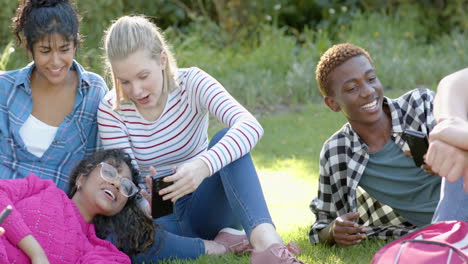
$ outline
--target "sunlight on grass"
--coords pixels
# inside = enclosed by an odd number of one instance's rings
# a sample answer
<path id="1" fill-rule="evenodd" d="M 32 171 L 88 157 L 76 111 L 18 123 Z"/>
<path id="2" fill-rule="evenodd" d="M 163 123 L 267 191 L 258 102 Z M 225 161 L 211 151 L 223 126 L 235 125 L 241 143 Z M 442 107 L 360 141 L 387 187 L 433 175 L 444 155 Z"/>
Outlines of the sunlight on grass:
<path id="1" fill-rule="evenodd" d="M 293 112 L 273 115 L 263 118 L 261 122 L 266 132 L 264 136 L 252 153 L 256 165 L 270 212 L 278 230 L 283 236 L 300 228 L 304 229 L 302 236 L 307 239 L 308 228 L 314 219 L 309 207 L 311 200 L 316 196 L 318 180 L 318 163 L 320 150 L 323 143 L 330 135 L 344 123 L 341 115 L 331 111 L 321 103 L 315 103 Z"/>
<path id="2" fill-rule="evenodd" d="M 287 233 L 300 226 L 306 226 L 312 224 L 312 215 L 308 208 L 313 192 L 315 192 L 316 188 L 315 184 L 302 178 L 295 177 L 287 172 L 267 171 L 260 171 L 260 178 L 267 203 L 269 206 L 270 212 L 278 231 Z"/>
<path id="3" fill-rule="evenodd" d="M 282 159 L 278 159 L 274 161 L 272 165 L 267 167 L 263 167 L 262 164 L 257 165 L 257 169 L 260 171 L 271 172 L 284 172 L 294 177 L 305 178 L 310 178 L 312 174 L 317 173 L 310 170 L 310 161 L 303 159 L 296 158 L 292 157 L 293 158 Z M 316 178 L 318 175 L 313 176 Z"/>
<path id="4" fill-rule="evenodd" d="M 265 132 L 264 136 L 252 152 L 257 167 L 263 169 L 274 170 L 278 171 L 290 167 L 301 166 L 295 169 L 300 173 L 295 173 L 294 176 L 313 180 L 310 175 L 318 171 L 318 165 L 319 155 L 323 142 L 344 123 L 344 119 L 341 114 L 333 112 L 321 102 L 317 102 L 306 106 L 300 109 L 288 113 L 268 115 L 260 120 Z M 294 164 L 287 164 L 293 159 Z"/>
<path id="5" fill-rule="evenodd" d="M 273 166 L 266 168 L 258 166 L 259 176 L 267 203 L 269 205 L 270 213 L 277 228 L 280 233 L 287 233 L 292 231 L 299 226 L 306 226 L 311 224 L 313 219 L 308 207 L 313 193 L 317 191 L 317 179 L 318 177 L 316 172 L 311 172 L 307 165 L 307 161 L 302 159 L 292 158 L 291 159 L 277 160 Z"/>

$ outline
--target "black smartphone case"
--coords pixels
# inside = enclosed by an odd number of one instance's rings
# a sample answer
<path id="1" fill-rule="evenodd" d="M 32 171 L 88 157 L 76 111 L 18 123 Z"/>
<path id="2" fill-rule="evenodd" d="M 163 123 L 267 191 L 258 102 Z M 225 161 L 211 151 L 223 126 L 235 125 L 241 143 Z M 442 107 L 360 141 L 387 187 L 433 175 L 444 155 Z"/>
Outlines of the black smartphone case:
<path id="1" fill-rule="evenodd" d="M 416 166 L 421 167 L 424 163 L 424 156 L 426 153 L 428 148 L 428 144 L 427 135 L 419 131 L 409 130 L 405 130 L 402 136 L 409 146 L 411 153 L 412 156 Z"/>
<path id="2" fill-rule="evenodd" d="M 173 184 L 173 182 L 164 182 L 163 179 L 168 176 L 169 176 L 175 173 L 171 168 L 170 170 L 157 171 L 155 175 L 152 176 L 152 205 L 151 212 L 153 219 L 157 218 L 173 213 L 173 203 L 169 200 L 164 201 L 160 195 L 158 194 L 159 190 L 163 189 Z"/>

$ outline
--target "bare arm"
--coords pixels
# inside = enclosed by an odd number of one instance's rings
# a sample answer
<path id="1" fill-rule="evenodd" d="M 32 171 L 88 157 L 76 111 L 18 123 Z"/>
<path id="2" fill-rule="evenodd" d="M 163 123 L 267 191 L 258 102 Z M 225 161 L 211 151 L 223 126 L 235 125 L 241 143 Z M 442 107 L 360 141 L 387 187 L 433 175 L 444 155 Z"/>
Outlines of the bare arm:
<path id="1" fill-rule="evenodd" d="M 468 151 L 468 121 L 458 117 L 447 116 L 447 117 L 438 118 L 437 124 L 433 129 L 430 134 L 429 140 L 432 144 L 437 141 L 441 141 L 448 145 L 452 146 L 461 150 Z"/>
<path id="2" fill-rule="evenodd" d="M 468 68 L 458 71 L 447 76 L 442 79 L 439 84 L 437 90 L 437 94 L 435 98 L 434 108 L 434 112 L 436 119 L 438 119 L 443 116 L 447 116 L 458 117 L 468 121 Z"/>
<path id="3" fill-rule="evenodd" d="M 434 114 L 438 123 L 431 133 L 430 136 L 430 141 L 433 142 L 437 140 L 443 141 L 448 144 L 458 148 L 468 150 L 468 124 L 468 68 L 464 69 L 451 74 L 443 78 L 438 85 L 437 92 L 434 103 Z"/>
<path id="4" fill-rule="evenodd" d="M 467 68 L 446 76 L 440 81 L 434 103 L 434 114 L 438 123 L 431 133 L 430 140 L 432 142 L 439 140 L 455 147 L 468 150 L 468 141 L 465 139 L 468 138 L 468 68 Z"/>
<path id="5" fill-rule="evenodd" d="M 440 81 L 434 103 L 434 114 L 438 123 L 431 132 L 429 137 L 430 145 L 425 158 L 426 162 L 431 168 L 436 173 L 452 182 L 456 181 L 462 174 L 464 177 L 465 189 L 468 193 L 468 93 L 468 67 L 447 76 Z"/>
<path id="6" fill-rule="evenodd" d="M 18 243 L 18 247 L 31 259 L 31 263 L 34 264 L 48 264 L 49 262 L 45 253 L 42 247 L 35 238 L 31 235 L 27 235 Z"/>

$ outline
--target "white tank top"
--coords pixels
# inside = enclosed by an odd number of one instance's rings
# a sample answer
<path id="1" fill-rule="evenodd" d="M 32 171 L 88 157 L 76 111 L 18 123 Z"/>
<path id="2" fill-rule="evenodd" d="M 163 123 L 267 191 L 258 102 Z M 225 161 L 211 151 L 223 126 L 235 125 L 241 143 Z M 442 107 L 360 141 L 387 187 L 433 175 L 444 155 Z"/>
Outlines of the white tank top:
<path id="1" fill-rule="evenodd" d="M 28 151 L 39 158 L 42 157 L 45 152 L 49 147 L 52 143 L 55 137 L 58 127 L 51 126 L 34 117 L 33 115 L 30 115 L 23 125 L 20 129 L 19 133 Z"/>

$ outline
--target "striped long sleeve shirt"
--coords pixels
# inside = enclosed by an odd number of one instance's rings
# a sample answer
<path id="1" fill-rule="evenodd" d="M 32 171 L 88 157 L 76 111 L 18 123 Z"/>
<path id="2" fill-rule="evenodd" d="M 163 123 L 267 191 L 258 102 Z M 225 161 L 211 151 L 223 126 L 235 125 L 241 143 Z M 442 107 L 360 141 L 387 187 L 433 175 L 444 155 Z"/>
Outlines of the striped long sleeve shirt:
<path id="1" fill-rule="evenodd" d="M 147 121 L 139 113 L 136 107 L 132 102 L 122 103 L 118 109 L 114 109 L 115 91 L 109 92 L 101 102 L 98 112 L 98 125 L 103 148 L 123 148 L 129 153 L 141 171 L 143 176 L 147 174 L 149 166 L 161 169 L 176 166 L 192 160 L 200 158 L 208 165 L 211 176 L 225 166 L 251 151 L 263 134 L 263 129 L 257 120 L 240 104 L 232 97 L 220 83 L 211 76 L 200 69 L 195 67 L 178 70 L 178 81 L 179 87 L 168 95 L 167 103 L 160 117 L 155 121 Z M 208 136 L 207 132 L 210 113 L 230 129 L 217 144 L 208 149 Z"/>

